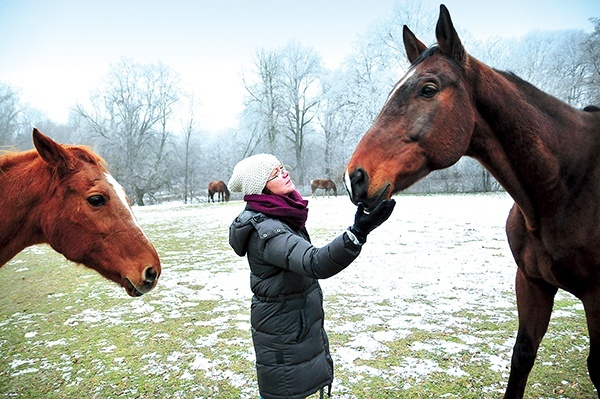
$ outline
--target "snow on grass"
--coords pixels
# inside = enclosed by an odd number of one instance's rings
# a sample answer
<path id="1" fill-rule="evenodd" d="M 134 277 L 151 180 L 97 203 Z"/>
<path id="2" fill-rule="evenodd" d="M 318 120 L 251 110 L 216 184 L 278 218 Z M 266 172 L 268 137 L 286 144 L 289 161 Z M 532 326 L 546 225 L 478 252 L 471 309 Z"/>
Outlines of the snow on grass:
<path id="1" fill-rule="evenodd" d="M 396 196 L 397 205 L 390 219 L 370 235 L 358 259 L 344 271 L 321 283 L 325 297 L 326 325 L 337 374 L 334 390 L 336 399 L 354 399 L 361 396 L 355 392 L 356 386 L 381 380 L 384 388 L 394 392 L 419 386 L 434 375 L 445 375 L 451 379 L 466 378 L 474 368 L 484 368 L 506 379 L 514 339 L 516 312 L 514 294 L 515 265 L 507 243 L 504 226 L 513 199 L 503 193 L 473 195 Z M 162 378 L 165 384 L 184 384 L 181 388 L 173 387 L 173 397 L 191 397 L 178 393 L 182 389 L 192 395 L 222 390 L 225 380 L 245 398 L 256 398 L 257 390 L 253 368 L 254 356 L 250 335 L 249 312 L 250 302 L 249 271 L 246 259 L 235 255 L 227 241 L 229 224 L 245 206 L 242 201 L 224 204 L 181 205 L 175 204 L 134 208 L 134 212 L 160 254 L 163 270 L 157 289 L 140 298 L 128 298 L 120 287 L 90 275 L 79 276 L 76 292 L 51 292 L 46 300 L 60 302 L 70 299 L 68 316 L 61 322 L 64 328 L 104 331 L 126 331 L 137 351 L 138 372 Z M 325 245 L 353 223 L 355 208 L 345 196 L 309 199 L 309 217 L 307 227 L 316 246 Z M 88 370 L 63 374 L 71 385 L 82 384 L 87 374 L 132 373 L 130 357 L 125 354 L 122 345 L 107 336 L 86 344 L 85 348 L 97 348 Z M 67 338 L 45 337 L 31 314 L 14 313 L 9 320 L 0 321 L 0 327 L 23 325 L 22 337 L 34 345 L 58 346 L 65 353 L 74 343 Z M 9 366 L 13 377 L 36 370 L 46 359 L 12 359 Z M 73 362 L 80 364 L 89 355 L 78 348 L 61 366 L 71 368 Z M 578 304 L 566 304 L 554 316 L 567 317 L 582 309 Z M 499 392 L 502 380 L 486 386 L 477 386 L 478 392 Z M 508 325 L 509 334 L 499 335 L 490 331 L 489 325 Z M 13 266 L 19 274 L 27 272 L 28 267 L 16 258 Z M 212 386 L 196 386 L 200 374 L 204 377 Z M 459 397 L 448 391 L 439 397 Z M 102 387 L 98 386 L 93 394 L 102 395 Z M 36 246 L 31 251 L 44 251 Z"/>

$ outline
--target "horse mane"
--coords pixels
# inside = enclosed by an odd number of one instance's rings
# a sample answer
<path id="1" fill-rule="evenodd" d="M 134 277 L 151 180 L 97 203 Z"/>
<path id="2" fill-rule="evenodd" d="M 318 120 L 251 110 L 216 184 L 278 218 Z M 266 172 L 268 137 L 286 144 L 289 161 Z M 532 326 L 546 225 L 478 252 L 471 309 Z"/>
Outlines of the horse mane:
<path id="1" fill-rule="evenodd" d="M 529 95 L 533 95 L 538 93 L 542 93 L 547 94 L 541 90 L 531 83 L 523 79 L 512 71 L 504 71 L 493 68 L 492 69 L 496 72 L 502 75 L 514 84 L 519 86 L 522 89 Z"/>
<path id="2" fill-rule="evenodd" d="M 541 109 L 545 108 L 547 113 L 552 113 L 557 112 L 565 105 L 571 108 L 574 108 L 562 100 L 540 89 L 533 84 L 523 79 L 513 72 L 500 70 L 490 67 L 491 70 L 508 80 L 511 83 L 518 87 L 524 97 L 531 99 L 530 101 L 537 104 L 537 108 Z"/>
<path id="3" fill-rule="evenodd" d="M 16 165 L 19 165 L 32 160 L 39 156 L 35 150 L 28 150 L 30 151 L 20 152 L 7 151 L 0 154 L 0 173 L 5 173 Z"/>

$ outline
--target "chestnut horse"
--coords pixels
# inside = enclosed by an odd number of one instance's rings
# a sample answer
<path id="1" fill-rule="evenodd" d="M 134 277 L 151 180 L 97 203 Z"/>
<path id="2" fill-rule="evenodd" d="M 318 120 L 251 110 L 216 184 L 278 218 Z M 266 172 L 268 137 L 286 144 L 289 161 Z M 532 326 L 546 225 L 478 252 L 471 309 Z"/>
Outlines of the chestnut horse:
<path id="1" fill-rule="evenodd" d="M 434 170 L 449 167 L 466 155 L 478 160 L 508 192 L 515 201 L 508 218 L 506 227 L 509 244 L 517 265 L 516 290 L 519 326 L 504 398 L 522 398 L 541 341 L 548 327 L 557 289 L 566 290 L 581 300 L 585 310 L 590 340 L 590 349 L 587 363 L 590 377 L 596 389 L 600 390 L 600 220 L 600 116 L 597 106 L 578 110 L 547 94 L 512 74 L 492 69 L 467 53 L 456 32 L 447 9 L 442 5 L 436 29 L 437 45 L 428 48 L 404 25 L 403 38 L 406 52 L 411 65 L 404 77 L 396 83 L 376 120 L 358 144 L 347 166 L 345 181 L 352 201 L 371 209 L 381 201 L 413 184 Z"/>
<path id="2" fill-rule="evenodd" d="M 222 201 L 228 202 L 230 198 L 230 193 L 226 185 L 223 181 L 219 180 L 220 181 L 213 181 L 209 183 L 208 190 L 208 202 L 215 202 L 214 198 L 214 194 L 217 193 L 217 202 L 224 202 Z"/>
<path id="3" fill-rule="evenodd" d="M 85 147 L 60 145 L 33 128 L 34 150 L 4 154 L 0 158 L 0 267 L 25 248 L 37 244 L 46 243 L 70 260 L 95 270 L 108 279 L 122 285 L 130 296 L 139 296 L 153 289 L 161 272 L 161 265 L 156 250 L 142 231 L 133 213 L 123 189 L 108 172 L 102 159 Z"/>
<path id="4" fill-rule="evenodd" d="M 337 198 L 337 188 L 335 184 L 332 180 L 328 179 L 315 179 L 311 181 L 312 197 L 317 197 L 315 193 L 317 189 L 324 189 L 323 197 L 327 194 L 329 197 L 329 192 L 332 191 Z"/>

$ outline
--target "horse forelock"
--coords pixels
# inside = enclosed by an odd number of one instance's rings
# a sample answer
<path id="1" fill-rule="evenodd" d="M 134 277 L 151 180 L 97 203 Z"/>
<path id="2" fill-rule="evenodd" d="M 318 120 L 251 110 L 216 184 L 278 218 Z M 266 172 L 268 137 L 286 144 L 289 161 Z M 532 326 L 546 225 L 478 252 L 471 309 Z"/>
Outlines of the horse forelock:
<path id="1" fill-rule="evenodd" d="M 422 63 L 436 54 L 443 54 L 443 53 L 437 44 L 429 47 L 418 56 L 411 65 L 411 68 L 417 66 Z M 470 58 L 470 54 L 464 49 L 464 55 L 461 59 L 457 59 L 453 57 L 448 55 L 444 55 L 446 59 L 450 60 L 456 65 L 462 68 L 469 64 Z"/>
<path id="2" fill-rule="evenodd" d="M 425 60 L 429 58 L 436 53 L 437 50 L 439 49 L 437 45 L 433 45 L 429 47 L 418 56 L 414 61 L 410 67 L 415 66 L 421 63 Z"/>
<path id="3" fill-rule="evenodd" d="M 103 172 L 107 173 L 108 171 L 107 164 L 105 160 L 97 154 L 92 151 L 90 147 L 84 146 L 65 146 L 66 149 L 76 158 L 90 164 L 97 165 L 101 170 Z"/>

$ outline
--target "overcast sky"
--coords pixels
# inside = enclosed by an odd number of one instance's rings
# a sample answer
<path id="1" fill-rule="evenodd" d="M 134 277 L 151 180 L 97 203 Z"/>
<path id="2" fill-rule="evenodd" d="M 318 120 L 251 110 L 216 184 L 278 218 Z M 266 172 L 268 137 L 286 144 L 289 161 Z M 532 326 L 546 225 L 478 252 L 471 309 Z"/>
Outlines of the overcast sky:
<path id="1" fill-rule="evenodd" d="M 250 67 L 253 52 L 258 48 L 281 48 L 294 38 L 303 46 L 313 47 L 328 67 L 336 67 L 343 58 L 350 53 L 357 38 L 365 34 L 372 23 L 381 20 L 390 14 L 398 0 L 308 0 L 300 1 L 270 0 L 94 0 L 0 0 L 0 80 L 20 90 L 24 101 L 45 112 L 56 122 L 66 122 L 69 110 L 77 101 L 85 102 L 112 65 L 125 57 L 137 63 L 164 63 L 178 73 L 187 89 L 192 89 L 201 106 L 201 128 L 215 130 L 234 126 L 236 113 L 240 111 L 243 93 L 241 71 Z M 493 36 L 520 36 L 532 30 L 579 29 L 591 32 L 590 17 L 600 17 L 600 0 L 478 0 L 445 0 L 459 34 L 463 28 L 477 38 Z M 424 6 L 438 9 L 441 1 L 423 0 Z M 420 38 L 427 43 L 433 42 L 432 38 Z"/>

